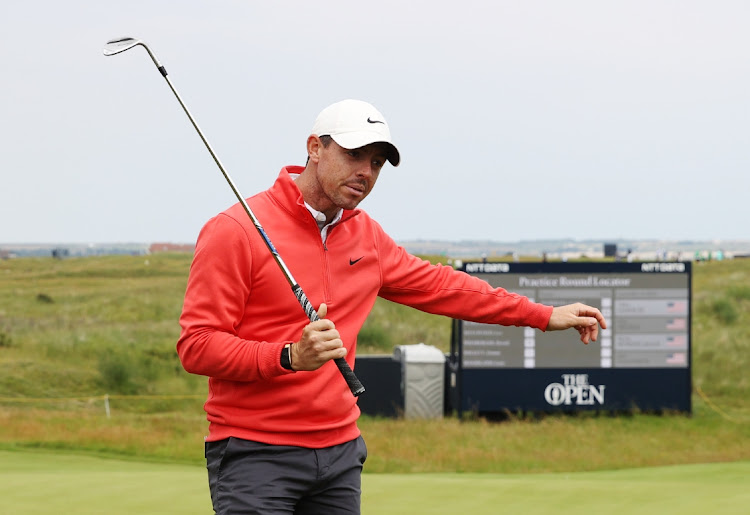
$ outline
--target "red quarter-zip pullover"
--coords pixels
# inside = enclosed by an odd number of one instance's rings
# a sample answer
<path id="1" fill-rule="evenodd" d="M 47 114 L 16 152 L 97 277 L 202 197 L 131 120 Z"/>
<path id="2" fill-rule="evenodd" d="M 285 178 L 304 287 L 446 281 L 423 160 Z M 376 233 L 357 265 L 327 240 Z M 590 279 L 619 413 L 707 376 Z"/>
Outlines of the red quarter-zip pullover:
<path id="1" fill-rule="evenodd" d="M 309 322 L 268 249 L 239 203 L 211 219 L 202 229 L 197 242 L 180 321 L 182 332 L 176 348 L 186 371 L 209 377 L 209 392 L 205 408 L 210 423 L 208 440 L 213 441 L 232 436 L 271 444 L 321 448 L 349 441 L 360 435 L 356 423 L 360 412 L 354 399 L 333 361 L 313 372 L 291 372 L 280 367 L 280 353 L 284 344 L 298 341 L 305 325 Z M 302 173 L 302 167 L 285 167 L 271 188 L 247 200 L 312 305 L 328 304 L 328 319 L 333 321 L 348 351 L 346 359 L 354 369 L 357 335 L 378 296 L 432 313 L 478 322 L 546 328 L 553 307 L 538 304 L 446 266 L 435 265 L 411 255 L 393 241 L 363 210 L 345 210 L 341 221 L 330 229 L 325 245 L 299 191 L 289 174 Z"/>

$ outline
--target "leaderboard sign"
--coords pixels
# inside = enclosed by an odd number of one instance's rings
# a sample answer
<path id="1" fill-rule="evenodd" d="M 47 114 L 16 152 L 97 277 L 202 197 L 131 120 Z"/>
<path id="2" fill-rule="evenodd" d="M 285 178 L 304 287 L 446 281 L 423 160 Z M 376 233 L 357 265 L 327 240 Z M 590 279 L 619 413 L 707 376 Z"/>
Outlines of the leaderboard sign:
<path id="1" fill-rule="evenodd" d="M 457 371 L 457 380 L 453 397 L 458 400 L 460 411 L 494 412 L 524 410 L 536 411 L 625 410 L 629 409 L 691 411 L 690 329 L 691 263 L 681 262 L 625 263 L 489 263 L 463 263 L 463 271 L 509 291 L 526 296 L 536 302 L 556 306 L 580 302 L 599 308 L 607 320 L 608 328 L 600 331 L 597 341 L 584 345 L 575 331 L 543 332 L 532 328 L 498 326 L 463 321 L 454 324 L 454 367 Z"/>

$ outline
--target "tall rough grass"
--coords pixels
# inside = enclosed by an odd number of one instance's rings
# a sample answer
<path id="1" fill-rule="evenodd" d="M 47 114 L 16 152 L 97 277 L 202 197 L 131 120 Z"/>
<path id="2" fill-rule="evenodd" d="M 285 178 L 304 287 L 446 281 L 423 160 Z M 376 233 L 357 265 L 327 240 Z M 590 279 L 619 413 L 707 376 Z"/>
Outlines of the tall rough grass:
<path id="1" fill-rule="evenodd" d="M 696 386 L 731 405 L 746 405 L 747 396 L 750 391 L 750 343 L 750 259 L 695 263 L 693 277 L 693 325 L 692 330 L 693 376 Z"/>

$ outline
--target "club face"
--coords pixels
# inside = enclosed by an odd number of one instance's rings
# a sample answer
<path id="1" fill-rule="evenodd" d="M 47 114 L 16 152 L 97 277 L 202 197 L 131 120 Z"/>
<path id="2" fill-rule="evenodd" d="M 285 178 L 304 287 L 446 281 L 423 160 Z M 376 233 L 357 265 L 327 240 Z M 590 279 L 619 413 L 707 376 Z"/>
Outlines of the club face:
<path id="1" fill-rule="evenodd" d="M 134 38 L 128 37 L 122 37 L 124 38 L 119 38 L 108 41 L 105 45 L 103 52 L 105 56 L 109 56 L 117 54 L 128 50 L 142 43 L 140 40 Z"/>

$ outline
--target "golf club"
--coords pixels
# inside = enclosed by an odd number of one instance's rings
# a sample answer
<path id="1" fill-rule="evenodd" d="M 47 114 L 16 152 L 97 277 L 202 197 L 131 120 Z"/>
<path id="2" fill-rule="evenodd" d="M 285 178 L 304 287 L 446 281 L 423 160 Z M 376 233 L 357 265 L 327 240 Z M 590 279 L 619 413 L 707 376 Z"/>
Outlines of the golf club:
<path id="1" fill-rule="evenodd" d="M 258 220 L 228 174 L 170 80 L 164 66 L 160 64 L 153 53 L 143 41 L 129 37 L 125 37 L 111 40 L 106 43 L 103 52 L 105 56 L 112 56 L 126 51 L 136 46 L 142 46 L 147 52 L 179 102 L 240 203 L 256 228 L 274 258 L 289 284 L 295 296 L 311 322 L 320 320 L 318 314 L 299 285 L 294 278 Z M 363 393 L 365 389 L 344 358 L 338 358 L 334 360 L 354 396 L 357 397 Z"/>

